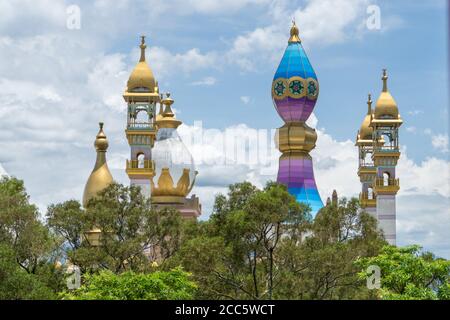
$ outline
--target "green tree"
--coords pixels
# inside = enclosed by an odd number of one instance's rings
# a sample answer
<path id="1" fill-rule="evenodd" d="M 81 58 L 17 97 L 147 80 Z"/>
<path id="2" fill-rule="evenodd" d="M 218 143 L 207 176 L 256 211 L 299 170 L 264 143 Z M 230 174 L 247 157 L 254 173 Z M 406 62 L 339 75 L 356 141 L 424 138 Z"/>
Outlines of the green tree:
<path id="1" fill-rule="evenodd" d="M 311 218 L 309 207 L 299 203 L 289 194 L 284 186 L 269 182 L 263 190 L 259 190 L 249 182 L 231 185 L 227 196 L 217 195 L 213 213 L 209 221 L 189 226 L 189 236 L 167 266 L 181 265 L 192 274 L 199 287 L 198 298 L 213 299 L 344 299 L 372 297 L 364 282 L 357 276 L 360 269 L 352 263 L 358 258 L 376 255 L 385 243 L 373 217 L 361 211 L 357 199 L 343 199 L 337 204 L 330 205 L 322 209 L 313 222 Z"/>
<path id="2" fill-rule="evenodd" d="M 173 209 L 153 210 L 150 201 L 143 196 L 139 188 L 134 186 L 128 187 L 118 184 L 112 184 L 88 203 L 87 208 L 83 209 L 77 201 L 71 200 L 60 204 L 52 205 L 48 208 L 47 217 L 50 228 L 57 234 L 65 239 L 68 244 L 67 254 L 70 261 L 80 267 L 83 272 L 101 269 L 108 269 L 115 273 L 119 273 L 129 270 L 140 272 L 148 271 L 152 260 L 164 261 L 174 253 L 180 245 L 181 219 L 179 212 Z M 84 235 L 95 227 L 102 231 L 99 246 L 92 246 Z"/>
<path id="3" fill-rule="evenodd" d="M 290 239 L 284 241 L 280 251 L 280 269 L 283 273 L 278 298 L 303 299 L 340 299 L 371 298 L 371 292 L 365 288 L 365 283 L 358 276 L 359 268 L 355 266 L 353 262 L 360 257 L 368 257 L 377 254 L 385 242 L 380 231 L 377 230 L 376 220 L 368 214 L 361 211 L 357 199 L 348 200 L 344 198 L 337 203 L 328 205 L 320 210 L 312 223 L 307 227 L 308 231 L 304 235 L 304 240 L 299 243 Z"/>
<path id="4" fill-rule="evenodd" d="M 191 226 L 191 233 L 196 232 L 196 236 L 183 241 L 183 246 L 170 262 L 174 264 L 180 264 L 187 270 L 193 273 L 195 280 L 201 288 L 199 292 L 199 298 L 243 298 L 258 299 L 271 298 L 278 282 L 279 273 L 276 269 L 276 253 L 284 235 L 289 234 L 293 226 L 298 226 L 297 221 L 307 221 L 310 208 L 298 204 L 282 185 L 268 183 L 262 191 L 247 182 L 231 185 L 227 196 L 221 195 L 217 196 L 213 213 L 209 222 L 199 223 L 196 229 Z"/>
<path id="5" fill-rule="evenodd" d="M 47 227 L 39 220 L 39 213 L 37 208 L 29 202 L 29 198 L 22 181 L 15 178 L 2 177 L 0 181 L 0 243 L 2 254 L 1 278 L 3 278 L 0 295 L 6 298 L 10 297 L 16 299 L 50 298 L 49 292 L 55 292 L 60 290 L 62 286 L 62 273 L 54 266 L 59 257 L 59 242 L 49 231 Z M 42 292 L 42 297 L 38 296 L 35 292 Z M 9 287 L 10 292 L 4 288 Z"/>
<path id="6" fill-rule="evenodd" d="M 402 300 L 437 299 L 450 300 L 450 261 L 441 258 L 437 258 L 432 254 L 428 252 L 422 252 L 421 247 L 417 245 L 404 247 L 384 246 L 380 254 L 373 257 L 360 258 L 356 263 L 356 265 L 366 270 L 368 266 L 374 265 L 379 267 L 381 271 L 381 288 L 377 293 L 380 298 L 388 300 Z M 360 274 L 361 279 L 365 279 L 369 275 L 364 270 Z"/>
<path id="7" fill-rule="evenodd" d="M 169 300 L 192 299 L 197 287 L 190 279 L 190 275 L 178 268 L 168 271 L 158 271 L 147 274 L 139 274 L 129 271 L 117 275 L 107 269 L 97 274 L 86 274 L 83 285 L 79 288 L 71 292 L 65 292 L 60 296 L 64 299 L 81 300 Z"/>

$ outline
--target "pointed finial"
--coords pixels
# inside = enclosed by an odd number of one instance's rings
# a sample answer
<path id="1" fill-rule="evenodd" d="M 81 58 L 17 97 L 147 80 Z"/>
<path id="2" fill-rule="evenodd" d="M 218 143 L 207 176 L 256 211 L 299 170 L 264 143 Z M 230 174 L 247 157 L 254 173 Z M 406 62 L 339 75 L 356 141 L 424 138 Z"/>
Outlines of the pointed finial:
<path id="1" fill-rule="evenodd" d="M 106 151 L 108 147 L 108 141 L 106 136 L 103 130 L 104 123 L 103 122 L 99 122 L 99 131 L 96 137 L 94 145 L 97 151 L 106 152 Z"/>
<path id="2" fill-rule="evenodd" d="M 146 47 L 145 40 L 145 35 L 142 35 L 141 38 L 141 45 L 140 43 L 141 53 L 140 60 L 138 61 L 142 62 L 145 61 L 145 50 L 147 46 Z"/>
<path id="3" fill-rule="evenodd" d="M 366 113 L 370 115 L 372 111 L 371 108 L 372 102 L 371 98 L 371 94 L 369 92 L 368 96 L 368 100 L 367 102 L 368 108 L 368 112 Z"/>
<path id="4" fill-rule="evenodd" d="M 296 27 L 295 19 L 293 19 L 292 22 L 292 26 L 290 30 L 290 37 L 288 43 L 300 43 L 301 41 L 299 37 L 299 30 L 297 26 Z"/>
<path id="5" fill-rule="evenodd" d="M 337 193 L 336 190 L 333 190 L 332 195 L 332 203 L 333 205 L 337 205 L 338 199 Z"/>
<path id="6" fill-rule="evenodd" d="M 383 74 L 382 78 L 383 82 L 383 90 L 381 91 L 385 92 L 389 91 L 387 89 L 387 80 L 388 78 L 387 73 L 387 69 L 383 69 Z"/>
<path id="7" fill-rule="evenodd" d="M 174 117 L 174 114 L 172 110 L 171 111 L 171 106 L 174 102 L 174 100 L 170 98 L 170 92 L 166 92 L 166 98 L 161 101 L 165 106 L 165 108 L 163 112 L 163 116 L 166 117 Z"/>

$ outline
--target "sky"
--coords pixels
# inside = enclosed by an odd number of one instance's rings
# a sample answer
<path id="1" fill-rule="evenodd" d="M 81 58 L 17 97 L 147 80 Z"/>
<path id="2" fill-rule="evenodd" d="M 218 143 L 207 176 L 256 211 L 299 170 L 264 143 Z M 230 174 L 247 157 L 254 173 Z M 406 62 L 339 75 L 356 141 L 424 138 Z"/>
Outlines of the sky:
<path id="1" fill-rule="evenodd" d="M 31 198 L 44 215 L 49 204 L 82 197 L 84 186 L 95 162 L 93 143 L 100 121 L 105 122 L 105 132 L 109 138 L 108 163 L 115 180 L 125 184 L 130 183 L 123 169 L 129 152 L 124 132 L 126 121 L 126 105 L 122 97 L 128 77 L 139 57 L 139 35 L 147 35 L 147 60 L 159 84 L 161 92 L 171 92 L 177 117 L 184 122 L 178 131 L 194 157 L 199 173 L 193 192 L 200 197 L 203 207 L 202 220 L 210 215 L 216 193 L 226 193 L 228 184 L 247 180 L 261 187 L 269 180 L 276 179 L 278 152 L 271 143 L 274 129 L 283 125 L 271 100 L 271 81 L 288 41 L 291 22 L 295 18 L 303 45 L 320 82 L 320 93 L 314 112 L 308 123 L 316 128 L 318 135 L 317 148 L 311 152 L 319 191 L 324 201 L 335 188 L 340 196 L 357 196 L 360 191 L 357 169 L 357 150 L 353 142 L 367 109 L 367 95 L 370 91 L 375 102 L 381 90 L 381 69 L 388 68 L 388 87 L 398 104 L 404 123 L 400 130 L 401 156 L 398 167 L 401 188 L 397 197 L 397 237 L 399 245 L 417 243 L 443 257 L 450 258 L 450 215 L 448 123 L 447 26 L 446 0 L 415 1 L 405 0 L 306 0 L 302 1 L 236 0 L 205 0 L 131 1 L 0 0 L 0 172 L 23 179 Z M 249 150 L 254 142 L 241 138 L 261 135 L 269 146 L 255 159 L 237 159 L 222 146 L 226 134 L 246 143 Z M 379 10 L 379 25 L 373 25 L 374 11 Z"/>

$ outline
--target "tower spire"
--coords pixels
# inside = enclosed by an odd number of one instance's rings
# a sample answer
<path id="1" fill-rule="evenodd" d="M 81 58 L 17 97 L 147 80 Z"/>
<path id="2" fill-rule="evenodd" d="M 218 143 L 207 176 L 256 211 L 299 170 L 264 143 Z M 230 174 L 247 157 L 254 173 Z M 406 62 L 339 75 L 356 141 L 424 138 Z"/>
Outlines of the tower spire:
<path id="1" fill-rule="evenodd" d="M 372 112 L 371 106 L 372 104 L 371 95 L 369 92 L 368 97 L 368 102 L 367 100 L 368 109 L 367 113 L 369 116 Z"/>
<path id="2" fill-rule="evenodd" d="M 145 40 L 145 35 L 142 35 L 141 38 L 141 42 L 140 46 L 141 52 L 140 60 L 138 61 L 143 62 L 145 61 L 145 50 L 147 46 L 146 47 Z"/>
<path id="3" fill-rule="evenodd" d="M 382 90 L 383 92 L 387 92 L 388 91 L 387 86 L 387 80 L 388 78 L 387 73 L 387 69 L 383 69 L 383 74 L 382 78 L 383 84 L 383 88 Z"/>
<path id="4" fill-rule="evenodd" d="M 290 30 L 290 37 L 288 43 L 301 43 L 301 41 L 299 35 L 299 30 L 297 26 L 296 27 L 295 19 L 293 19 L 292 22 L 292 26 Z"/>

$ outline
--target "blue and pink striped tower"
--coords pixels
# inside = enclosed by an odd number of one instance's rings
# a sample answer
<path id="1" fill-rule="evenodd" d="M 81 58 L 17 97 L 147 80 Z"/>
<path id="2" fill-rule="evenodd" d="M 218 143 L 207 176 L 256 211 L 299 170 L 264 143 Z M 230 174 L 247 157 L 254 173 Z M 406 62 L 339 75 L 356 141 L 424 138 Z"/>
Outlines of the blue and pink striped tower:
<path id="1" fill-rule="evenodd" d="M 301 44 L 298 29 L 294 22 L 290 32 L 290 38 L 286 49 L 274 77 L 272 85 L 272 96 L 275 107 L 280 116 L 286 124 L 277 130 L 276 141 L 279 149 L 282 153 L 279 162 L 279 168 L 277 181 L 287 186 L 290 193 L 296 197 L 297 201 L 309 204 L 313 218 L 323 206 L 316 184 L 313 171 L 312 157 L 308 154 L 314 148 L 317 137 L 316 132 L 305 123 L 313 111 L 319 92 L 319 84 L 315 73 Z"/>

